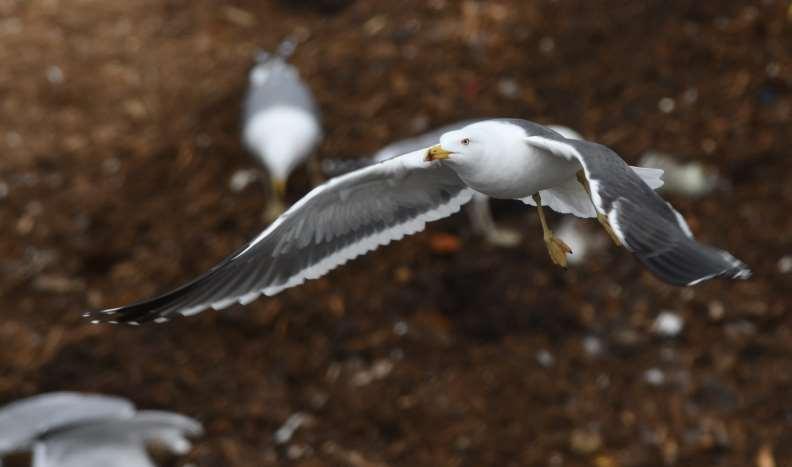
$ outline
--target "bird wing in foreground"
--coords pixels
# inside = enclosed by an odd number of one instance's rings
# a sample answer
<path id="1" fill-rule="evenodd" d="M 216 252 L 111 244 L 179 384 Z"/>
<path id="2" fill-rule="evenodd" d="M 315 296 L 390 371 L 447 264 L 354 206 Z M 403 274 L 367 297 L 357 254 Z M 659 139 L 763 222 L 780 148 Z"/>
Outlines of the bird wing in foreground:
<path id="1" fill-rule="evenodd" d="M 64 427 L 95 420 L 123 418 L 131 417 L 134 413 L 134 405 L 127 400 L 115 397 L 65 392 L 57 392 L 37 396 L 17 401 L 0 408 L 0 455 L 29 448 L 36 438 L 54 430 L 58 430 Z"/>
<path id="2" fill-rule="evenodd" d="M 527 137 L 526 142 L 534 148 L 571 160 L 576 160 L 582 165 L 591 190 L 591 198 L 598 211 L 605 215 L 621 242 L 643 262 L 648 268 L 663 280 L 676 285 L 691 285 L 714 277 L 749 278 L 751 273 L 746 265 L 727 252 L 696 242 L 682 216 L 668 203 L 661 198 L 617 155 L 607 147 L 594 143 L 545 135 Z"/>
<path id="3" fill-rule="evenodd" d="M 153 465 L 146 451 L 146 443 L 156 443 L 176 454 L 185 454 L 192 446 L 186 436 L 199 436 L 203 431 L 200 423 L 193 419 L 175 413 L 155 411 L 141 411 L 132 418 L 91 423 L 54 433 L 38 442 L 34 451 L 34 467 L 103 467 L 109 465 L 121 467 L 148 467 Z"/>
<path id="4" fill-rule="evenodd" d="M 313 190 L 295 204 L 250 243 L 195 280 L 161 296 L 124 307 L 84 314 L 94 321 L 138 323 L 149 321 L 161 322 L 176 314 L 191 315 L 211 307 L 219 310 L 236 302 L 247 304 L 261 295 L 273 295 L 282 290 L 321 276 L 352 259 L 390 242 L 422 230 L 427 222 L 446 217 L 455 212 L 473 195 L 451 168 L 425 162 L 426 149 L 422 149 L 332 179 Z"/>

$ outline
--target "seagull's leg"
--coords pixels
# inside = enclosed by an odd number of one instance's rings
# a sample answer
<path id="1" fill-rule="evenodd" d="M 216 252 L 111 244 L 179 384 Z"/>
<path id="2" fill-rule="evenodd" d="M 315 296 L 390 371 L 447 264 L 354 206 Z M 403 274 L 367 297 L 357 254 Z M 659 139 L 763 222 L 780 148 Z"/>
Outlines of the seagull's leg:
<path id="1" fill-rule="evenodd" d="M 567 267 L 567 262 L 566 255 L 572 253 L 572 249 L 561 240 L 562 239 L 557 238 L 547 224 L 542 204 L 540 195 L 537 193 L 533 195 L 533 200 L 535 201 L 543 232 L 543 238 L 551 258 L 554 263 L 565 268 Z"/>
<path id="2" fill-rule="evenodd" d="M 264 214 L 264 221 L 270 223 L 279 217 L 285 210 L 285 206 L 284 201 L 286 184 L 285 180 L 271 178 L 270 183 L 270 195 L 267 200 L 267 205 Z"/>
<path id="3" fill-rule="evenodd" d="M 521 242 L 522 236 L 515 230 L 498 228 L 493 219 L 488 196 L 480 193 L 475 193 L 472 200 L 466 207 L 473 229 L 476 233 L 484 236 L 487 242 L 493 245 L 501 247 L 513 247 L 517 245 Z"/>
<path id="4" fill-rule="evenodd" d="M 615 233 L 606 216 L 598 211 L 592 199 L 589 183 L 583 170 L 579 170 L 577 173 L 577 181 L 583 186 L 591 201 L 597 216 L 599 222 L 609 235 L 616 246 L 622 246 L 621 242 Z"/>
<path id="5" fill-rule="evenodd" d="M 322 169 L 321 162 L 315 157 L 311 157 L 308 162 L 308 171 L 311 184 L 315 187 L 320 185 L 325 182 L 325 177 Z"/>

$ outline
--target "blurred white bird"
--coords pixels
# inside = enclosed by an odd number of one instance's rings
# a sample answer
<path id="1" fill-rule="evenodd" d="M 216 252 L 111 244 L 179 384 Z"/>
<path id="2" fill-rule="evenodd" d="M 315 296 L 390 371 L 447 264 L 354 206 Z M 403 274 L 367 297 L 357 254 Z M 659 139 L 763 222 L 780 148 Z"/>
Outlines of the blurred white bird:
<path id="1" fill-rule="evenodd" d="M 321 167 L 327 176 L 336 176 L 410 152 L 435 144 L 444 133 L 462 128 L 479 120 L 471 119 L 454 123 L 437 128 L 417 136 L 397 141 L 382 148 L 369 158 L 346 160 L 324 160 Z M 494 220 L 490 204 L 490 197 L 482 193 L 476 192 L 466 208 L 473 230 L 477 234 L 483 236 L 487 242 L 493 245 L 503 247 L 513 247 L 519 244 L 523 236 L 515 230 L 498 227 Z M 582 139 L 581 135 L 568 127 L 557 125 L 548 125 L 549 128 L 570 139 Z"/>
<path id="2" fill-rule="evenodd" d="M 136 412 L 133 404 L 121 398 L 77 393 L 60 392 L 40 395 L 12 403 L 0 408 L 0 466 L 4 455 L 33 450 L 33 467 L 155 467 L 146 451 L 146 444 L 158 444 L 174 453 L 185 454 L 191 446 L 185 436 L 197 436 L 203 432 L 199 422 L 181 415 L 167 412 L 147 411 Z"/>
<path id="3" fill-rule="evenodd" d="M 249 86 L 243 106 L 243 142 L 248 149 L 267 170 L 270 178 L 270 194 L 265 214 L 266 220 L 273 220 L 284 211 L 283 199 L 288 178 L 294 169 L 307 160 L 322 138 L 322 133 L 317 106 L 307 85 L 302 81 L 296 68 L 286 62 L 296 47 L 294 40 L 285 40 L 275 54 L 261 52 L 249 76 Z M 319 172 L 318 166 L 310 166 L 315 184 Z"/>
<path id="4" fill-rule="evenodd" d="M 697 161 L 686 163 L 680 163 L 677 157 L 670 154 L 654 151 L 648 151 L 640 158 L 640 164 L 646 166 L 664 170 L 664 182 L 663 191 L 695 198 L 708 194 L 725 183 L 714 168 L 707 167 Z"/>
<path id="5" fill-rule="evenodd" d="M 128 401 L 120 398 L 99 395 L 64 392 L 55 392 L 32 397 L 17 401 L 0 408 L 0 459 L 5 455 L 30 450 L 36 439 L 51 431 L 64 427 L 99 420 L 131 417 L 135 411 L 134 405 Z"/>
<path id="6" fill-rule="evenodd" d="M 192 446 L 186 436 L 199 436 L 202 432 L 202 427 L 196 420 L 173 413 L 153 411 L 142 411 L 134 414 L 131 418 L 99 421 L 80 425 L 45 436 L 35 443 L 33 467 L 155 467 L 146 450 L 147 444 L 156 444 L 175 454 L 186 454 Z"/>

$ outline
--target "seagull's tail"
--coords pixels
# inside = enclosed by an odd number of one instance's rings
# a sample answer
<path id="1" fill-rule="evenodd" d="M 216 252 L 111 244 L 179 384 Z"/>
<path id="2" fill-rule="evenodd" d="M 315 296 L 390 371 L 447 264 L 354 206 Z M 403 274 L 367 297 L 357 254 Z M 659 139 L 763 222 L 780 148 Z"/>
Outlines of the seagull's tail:
<path id="1" fill-rule="evenodd" d="M 652 211 L 642 210 L 636 205 L 621 198 L 609 219 L 616 229 L 626 248 L 633 252 L 645 266 L 661 279 L 673 285 L 684 286 L 694 285 L 703 281 L 714 278 L 747 279 L 751 277 L 751 271 L 745 264 L 728 252 L 697 242 L 693 237 L 687 224 L 679 213 L 669 205 L 670 210 L 676 218 L 676 224 Z"/>

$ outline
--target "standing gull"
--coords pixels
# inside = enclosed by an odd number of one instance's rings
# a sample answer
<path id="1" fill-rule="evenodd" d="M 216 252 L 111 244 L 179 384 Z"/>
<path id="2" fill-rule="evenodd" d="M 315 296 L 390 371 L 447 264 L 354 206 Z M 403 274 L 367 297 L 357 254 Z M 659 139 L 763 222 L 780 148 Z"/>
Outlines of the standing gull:
<path id="1" fill-rule="evenodd" d="M 423 229 L 427 222 L 443 218 L 459 210 L 477 191 L 496 198 L 517 199 L 537 206 L 547 248 L 554 262 L 564 266 L 569 249 L 547 226 L 543 207 L 582 217 L 596 217 L 617 245 L 623 245 L 660 279 L 675 285 L 692 285 L 714 277 L 747 279 L 751 274 L 745 265 L 727 252 L 696 242 L 684 219 L 611 149 L 595 143 L 568 139 L 544 126 L 524 120 L 498 119 L 478 122 L 442 135 L 438 145 L 411 152 L 332 179 L 308 193 L 247 245 L 198 278 L 166 294 L 127 306 L 84 314 L 94 322 L 162 322 L 175 315 L 191 315 L 209 308 L 220 309 L 237 302 L 247 304 L 261 295 L 274 294 L 320 276 L 358 256 Z"/>
<path id="2" fill-rule="evenodd" d="M 281 44 L 276 54 L 260 53 L 256 64 L 250 73 L 250 82 L 243 106 L 243 140 L 246 146 L 267 169 L 270 179 L 270 194 L 265 215 L 269 221 L 278 217 L 284 210 L 284 196 L 288 177 L 297 166 L 306 161 L 321 139 L 322 134 L 317 107 L 308 86 L 302 81 L 296 68 L 286 62 L 294 50 L 295 42 L 288 40 Z"/>
<path id="3" fill-rule="evenodd" d="M 323 167 L 326 174 L 333 175 L 339 175 L 365 166 L 384 161 L 393 157 L 427 147 L 437 142 L 444 133 L 460 129 L 468 125 L 482 120 L 466 120 L 443 126 L 417 136 L 397 141 L 386 146 L 379 150 L 370 158 L 347 160 L 323 160 Z M 512 247 L 518 245 L 523 237 L 515 230 L 498 227 L 494 220 L 488 196 L 479 192 L 475 192 L 471 202 L 466 208 L 474 232 L 484 237 L 487 242 L 493 245 L 504 247 Z M 574 139 L 583 139 L 580 134 L 569 128 L 557 125 L 550 125 L 547 127 L 567 138 Z M 662 182 L 657 178 L 648 182 L 653 188 Z"/>

